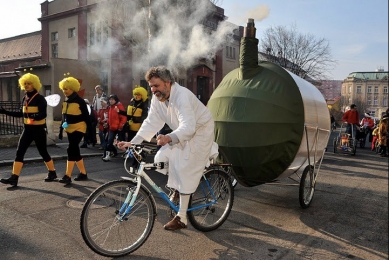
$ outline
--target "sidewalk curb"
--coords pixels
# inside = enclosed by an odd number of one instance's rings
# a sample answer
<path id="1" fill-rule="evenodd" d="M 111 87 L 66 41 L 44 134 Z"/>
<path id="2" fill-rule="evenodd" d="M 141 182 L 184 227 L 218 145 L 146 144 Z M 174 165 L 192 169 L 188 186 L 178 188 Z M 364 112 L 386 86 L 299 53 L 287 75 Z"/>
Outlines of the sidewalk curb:
<path id="1" fill-rule="evenodd" d="M 28 158 L 24 159 L 24 163 L 41 162 L 43 161 L 42 157 L 31 157 L 33 158 Z M 8 166 L 13 165 L 14 160 L 0 160 L 0 167 L 3 166 Z M 80 155 L 84 158 L 100 156 L 103 154 L 100 152 L 98 153 L 92 153 L 82 154 Z M 53 155 L 55 156 L 51 156 L 51 157 L 53 161 L 67 159 L 67 155 Z"/>
<path id="2" fill-rule="evenodd" d="M 48 146 L 48 149 L 57 148 L 61 148 L 58 150 L 52 150 L 53 154 L 49 150 L 49 153 L 54 161 L 59 160 L 67 160 L 67 151 L 68 143 L 64 142 L 59 142 L 54 145 Z M 0 149 L 0 157 L 8 159 L 0 160 L 0 166 L 8 166 L 13 165 L 15 157 L 16 147 L 11 147 L 7 148 Z M 81 149 L 81 156 L 84 158 L 102 156 L 103 154 L 103 150 L 92 149 Z M 33 155 L 26 155 L 24 159 L 24 163 L 43 162 L 43 160 L 36 149 L 34 148 Z M 155 139 L 150 142 L 144 142 L 145 146 L 153 149 L 157 147 Z"/>

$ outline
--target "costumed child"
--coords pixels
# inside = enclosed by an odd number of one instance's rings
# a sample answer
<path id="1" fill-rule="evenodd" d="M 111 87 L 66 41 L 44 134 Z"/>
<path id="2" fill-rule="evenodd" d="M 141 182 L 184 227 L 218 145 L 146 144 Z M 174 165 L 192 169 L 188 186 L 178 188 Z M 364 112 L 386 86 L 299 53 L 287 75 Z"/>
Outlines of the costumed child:
<path id="1" fill-rule="evenodd" d="M 127 108 L 127 112 L 123 111 L 116 110 L 122 115 L 126 115 L 127 119 L 128 128 L 125 130 L 127 134 L 127 138 L 121 138 L 124 140 L 130 141 L 136 134 L 140 128 L 143 121 L 147 118 L 148 114 L 148 93 L 146 89 L 140 86 L 136 86 L 133 90 L 133 97 L 130 102 Z"/>
<path id="2" fill-rule="evenodd" d="M 45 179 L 46 182 L 54 181 L 57 177 L 53 161 L 47 150 L 47 128 L 46 124 L 47 110 L 47 102 L 45 98 L 38 93 L 42 86 L 39 77 L 30 73 L 25 73 L 19 80 L 20 87 L 25 93 L 20 111 L 8 111 L 3 108 L 0 109 L 0 113 L 15 117 L 23 117 L 24 128 L 19 140 L 16 153 L 16 157 L 13 164 L 12 175 L 6 179 L 0 179 L 1 183 L 17 186 L 20 173 L 23 166 L 25 153 L 32 142 L 34 141 L 39 153 L 43 159 L 49 172 L 48 175 Z"/>
<path id="3" fill-rule="evenodd" d="M 87 131 L 87 127 L 92 127 L 91 125 L 89 113 L 86 102 L 77 93 L 81 88 L 79 81 L 73 77 L 67 77 L 59 82 L 59 87 L 63 92 L 65 96 L 65 100 L 62 107 L 62 120 L 59 135 L 59 139 L 62 139 L 63 129 L 67 134 L 69 145 L 67 149 L 67 165 L 66 172 L 62 179 L 58 182 L 68 184 L 72 182 L 71 178 L 74 165 L 76 164 L 80 172 L 77 177 L 74 178 L 75 181 L 83 181 L 88 179 L 84 164 L 84 161 L 81 155 L 79 144 Z"/>

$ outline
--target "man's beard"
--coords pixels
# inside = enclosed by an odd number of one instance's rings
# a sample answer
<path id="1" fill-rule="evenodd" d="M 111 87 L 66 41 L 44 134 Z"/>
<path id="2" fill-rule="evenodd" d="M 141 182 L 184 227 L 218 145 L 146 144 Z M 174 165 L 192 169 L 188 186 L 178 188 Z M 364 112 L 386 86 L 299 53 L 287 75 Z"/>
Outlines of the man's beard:
<path id="1" fill-rule="evenodd" d="M 163 92 L 159 91 L 155 93 L 154 94 L 154 95 L 158 100 L 162 102 L 166 100 L 167 98 L 166 97 L 166 93 L 161 93 Z M 159 92 L 161 94 L 159 96 L 155 95 L 157 93 Z"/>

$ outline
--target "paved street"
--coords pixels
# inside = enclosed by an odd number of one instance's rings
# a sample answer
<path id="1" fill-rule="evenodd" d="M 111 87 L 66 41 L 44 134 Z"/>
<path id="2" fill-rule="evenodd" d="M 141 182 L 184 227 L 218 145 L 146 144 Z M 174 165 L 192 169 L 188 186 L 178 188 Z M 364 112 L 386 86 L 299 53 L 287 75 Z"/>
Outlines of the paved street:
<path id="1" fill-rule="evenodd" d="M 262 185 L 250 188 L 239 185 L 235 188 L 235 201 L 229 219 L 216 231 L 205 233 L 196 230 L 189 224 L 187 229 L 176 232 L 163 231 L 163 225 L 168 221 L 167 208 L 160 199 L 156 199 L 158 215 L 152 234 L 143 246 L 132 254 L 121 259 L 301 259 L 388 259 L 388 158 L 381 158 L 367 148 L 358 148 L 356 156 L 332 152 L 332 136 L 319 175 L 313 202 L 309 208 L 303 209 L 299 206 L 298 186 Z M 2 259 L 108 259 L 92 252 L 85 244 L 80 233 L 79 222 L 82 204 L 91 191 L 106 181 L 117 179 L 125 174 L 122 164 L 124 159 L 118 157 L 107 163 L 103 162 L 99 156 L 91 156 L 98 150 L 94 148 L 86 148 L 82 153 L 91 155 L 85 158 L 86 167 L 90 180 L 86 182 L 74 182 L 68 186 L 64 186 L 59 183 L 45 183 L 46 170 L 42 161 L 27 163 L 22 171 L 18 188 L 0 185 L 0 246 Z M 59 157 L 55 161 L 58 174 L 62 178 L 66 165 L 65 161 Z M 0 177 L 9 176 L 12 166 L 3 164 L 0 168 Z M 162 187 L 166 182 L 166 177 L 158 173 L 150 173 L 156 177 L 156 183 Z M 293 184 L 291 180 L 285 179 L 284 184 Z"/>

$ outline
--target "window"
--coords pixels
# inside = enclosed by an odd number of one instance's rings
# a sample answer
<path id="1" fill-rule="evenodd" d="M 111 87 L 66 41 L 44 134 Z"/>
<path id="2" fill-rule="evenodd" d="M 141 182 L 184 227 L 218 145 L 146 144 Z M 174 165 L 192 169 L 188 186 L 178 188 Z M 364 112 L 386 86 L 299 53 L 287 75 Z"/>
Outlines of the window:
<path id="1" fill-rule="evenodd" d="M 385 106 L 385 108 L 388 104 L 388 98 L 385 96 L 383 99 L 382 106 Z"/>
<path id="2" fill-rule="evenodd" d="M 90 45 L 94 45 L 95 41 L 95 25 L 93 24 L 91 24 L 89 30 L 90 28 L 90 36 L 89 34 L 90 38 Z"/>
<path id="3" fill-rule="evenodd" d="M 233 59 L 235 59 L 236 55 L 235 57 L 235 47 L 227 46 L 226 47 L 226 58 Z"/>
<path id="4" fill-rule="evenodd" d="M 383 93 L 388 93 L 388 87 L 386 86 L 384 86 L 383 91 Z"/>
<path id="5" fill-rule="evenodd" d="M 361 88 L 361 86 L 357 86 L 357 93 L 362 93 Z"/>
<path id="6" fill-rule="evenodd" d="M 68 38 L 73 38 L 77 35 L 75 35 L 76 31 L 75 28 L 69 28 L 68 31 Z"/>
<path id="7" fill-rule="evenodd" d="M 51 91 L 51 85 L 44 85 L 45 92 L 45 96 L 48 96 L 52 94 Z"/>
<path id="8" fill-rule="evenodd" d="M 372 93 L 372 87 L 370 86 L 368 86 L 367 93 Z"/>
<path id="9" fill-rule="evenodd" d="M 378 106 L 378 96 L 374 96 L 374 106 Z"/>
<path id="10" fill-rule="evenodd" d="M 108 26 L 106 25 L 104 25 L 103 30 L 103 44 L 105 44 L 107 42 L 109 34 L 108 31 Z"/>
<path id="11" fill-rule="evenodd" d="M 178 82 L 179 85 L 184 86 L 185 84 L 185 80 L 183 79 L 179 79 Z"/>
<path id="12" fill-rule="evenodd" d="M 58 32 L 52 32 L 51 35 L 51 41 L 58 41 Z"/>
<path id="13" fill-rule="evenodd" d="M 378 90 L 378 86 L 375 86 L 374 89 L 374 93 L 378 93 L 379 91 Z"/>
<path id="14" fill-rule="evenodd" d="M 58 58 L 58 44 L 52 44 L 52 57 L 54 58 Z"/>
<path id="15" fill-rule="evenodd" d="M 100 43 L 101 41 L 101 35 L 102 37 L 101 31 L 101 27 L 99 26 L 96 30 L 96 43 Z"/>
<path id="16" fill-rule="evenodd" d="M 349 94 L 351 94 L 351 90 L 352 88 L 353 87 L 349 86 L 348 91 Z"/>
<path id="17" fill-rule="evenodd" d="M 100 77 L 101 81 L 101 85 L 103 86 L 104 93 L 105 91 L 107 94 L 108 79 L 108 73 L 104 71 L 102 71 L 100 72 L 101 78 Z"/>
<path id="18" fill-rule="evenodd" d="M 368 96 L 367 100 L 367 104 L 370 105 L 371 105 L 372 101 L 371 103 L 371 96 Z"/>
<path id="19" fill-rule="evenodd" d="M 145 89 L 149 89 L 149 86 L 146 80 L 142 79 L 141 81 L 140 79 L 140 86 L 144 87 Z"/>

